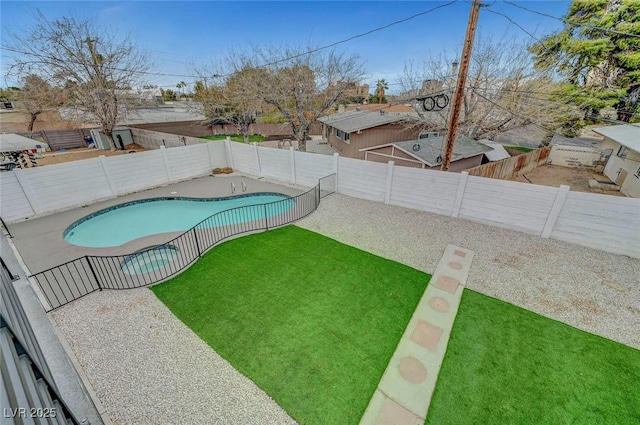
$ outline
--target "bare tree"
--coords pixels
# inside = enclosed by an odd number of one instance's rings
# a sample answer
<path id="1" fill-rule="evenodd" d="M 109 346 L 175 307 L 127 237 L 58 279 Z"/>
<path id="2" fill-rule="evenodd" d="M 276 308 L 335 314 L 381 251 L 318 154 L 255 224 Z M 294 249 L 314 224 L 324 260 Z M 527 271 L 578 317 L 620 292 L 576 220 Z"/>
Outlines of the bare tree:
<path id="1" fill-rule="evenodd" d="M 139 50 L 130 40 L 119 38 L 114 34 L 99 29 L 94 21 L 65 17 L 53 20 L 48 19 L 39 11 L 36 22 L 31 31 L 24 35 L 12 34 L 4 48 L 17 54 L 10 68 L 10 72 L 19 75 L 35 74 L 57 86 L 66 87 L 66 107 L 70 108 L 72 119 L 92 122 L 97 120 L 101 124 L 103 133 L 115 151 L 112 133 L 118 121 L 127 115 L 132 106 L 129 101 L 131 88 L 136 85 L 141 85 L 141 77 L 148 68 L 147 55 Z"/>
<path id="2" fill-rule="evenodd" d="M 475 44 L 463 100 L 463 107 L 459 123 L 460 131 L 473 138 L 488 137 L 533 123 L 552 129 L 560 127 L 576 113 L 577 108 L 566 105 L 556 105 L 550 89 L 555 83 L 545 75 L 534 70 L 531 58 L 526 45 L 507 37 L 496 41 L 490 36 L 478 38 Z M 405 92 L 408 96 L 414 97 L 412 101 L 424 127 L 432 130 L 445 131 L 449 114 L 449 106 L 442 109 L 428 107 L 426 112 L 421 99 L 428 95 L 452 95 L 457 74 L 457 59 L 443 55 L 432 57 L 421 67 L 411 63 L 405 65 L 404 74 L 399 78 Z"/>
<path id="3" fill-rule="evenodd" d="M 262 102 L 255 91 L 250 89 L 256 80 L 266 71 L 246 68 L 221 77 L 216 73 L 208 69 L 195 69 L 194 71 L 202 81 L 212 80 L 218 83 L 206 87 L 200 80 L 195 85 L 194 104 L 207 118 L 210 125 L 221 124 L 232 124 L 238 132 L 243 135 L 244 142 L 249 143 L 250 125 L 255 122 L 257 114 L 261 110 Z"/>
<path id="4" fill-rule="evenodd" d="M 20 105 L 29 115 L 28 131 L 33 131 L 34 124 L 39 115 L 47 111 L 57 110 L 63 99 L 63 93 L 61 89 L 56 87 L 51 86 L 48 82 L 36 75 L 29 75 L 25 77 L 20 95 L 21 100 Z"/>
<path id="5" fill-rule="evenodd" d="M 246 91 L 277 110 L 291 127 L 294 136 L 298 142 L 298 148 L 302 151 L 306 151 L 306 141 L 312 124 L 323 114 L 356 82 L 361 80 L 364 73 L 361 61 L 357 55 L 348 56 L 342 53 L 318 51 L 311 49 L 268 47 L 270 48 L 254 48 L 251 54 L 241 54 L 232 56 L 230 62 L 233 72 L 242 72 L 251 77 L 244 81 Z"/>

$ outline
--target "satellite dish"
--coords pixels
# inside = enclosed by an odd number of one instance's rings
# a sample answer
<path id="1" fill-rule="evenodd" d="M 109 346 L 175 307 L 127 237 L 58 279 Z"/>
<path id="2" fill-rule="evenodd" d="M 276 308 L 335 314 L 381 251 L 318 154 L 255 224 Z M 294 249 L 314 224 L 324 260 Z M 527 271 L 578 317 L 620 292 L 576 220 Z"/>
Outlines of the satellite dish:
<path id="1" fill-rule="evenodd" d="M 442 157 L 439 155 L 436 159 L 436 163 L 439 164 L 442 162 Z"/>
<path id="2" fill-rule="evenodd" d="M 421 147 L 420 144 L 417 143 L 413 145 L 412 148 L 413 151 L 419 151 Z"/>

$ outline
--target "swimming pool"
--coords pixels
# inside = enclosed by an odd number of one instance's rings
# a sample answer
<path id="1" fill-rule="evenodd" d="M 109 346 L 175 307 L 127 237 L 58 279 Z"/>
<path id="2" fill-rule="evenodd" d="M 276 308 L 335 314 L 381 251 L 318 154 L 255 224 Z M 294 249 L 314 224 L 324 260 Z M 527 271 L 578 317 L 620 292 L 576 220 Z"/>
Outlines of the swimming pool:
<path id="1" fill-rule="evenodd" d="M 242 209 L 242 214 L 225 214 L 224 224 L 232 224 L 262 219 L 280 214 L 293 208 L 296 201 L 288 196 L 277 193 L 259 193 L 225 198 L 198 199 L 190 198 L 155 198 L 125 203 L 96 212 L 73 223 L 63 233 L 64 240 L 74 245 L 100 248 L 118 246 L 142 237 L 167 232 L 187 231 L 208 217 L 222 211 L 240 207 L 248 207 Z M 207 227 L 215 227 L 223 224 L 214 219 L 202 224 Z M 269 204 L 266 208 L 263 204 Z"/>

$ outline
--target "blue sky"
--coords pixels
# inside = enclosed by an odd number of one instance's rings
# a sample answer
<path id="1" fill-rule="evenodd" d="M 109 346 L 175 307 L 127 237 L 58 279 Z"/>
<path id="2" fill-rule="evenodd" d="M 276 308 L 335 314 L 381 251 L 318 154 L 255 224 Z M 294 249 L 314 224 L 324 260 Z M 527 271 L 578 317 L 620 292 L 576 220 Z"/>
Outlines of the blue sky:
<path id="1" fill-rule="evenodd" d="M 152 72 L 185 75 L 191 75 L 190 63 L 207 64 L 222 60 L 230 49 L 243 50 L 252 45 L 287 45 L 319 47 L 336 42 L 447 3 L 443 1 L 357 1 L 349 2 L 311 1 L 162 1 L 116 1 L 36 2 L 3 0 L 0 4 L 1 35 L 4 45 L 9 28 L 15 32 L 27 31 L 37 8 L 50 18 L 73 14 L 79 17 L 93 19 L 101 26 L 122 35 L 130 35 L 140 47 L 150 52 L 154 64 Z M 451 56 L 461 53 L 470 7 L 470 0 L 460 0 L 454 4 L 408 21 L 340 45 L 336 49 L 348 52 L 357 52 L 365 62 L 367 77 L 363 82 L 374 86 L 377 79 L 384 78 L 389 82 L 392 93 L 398 89 L 398 77 L 407 61 L 420 63 L 432 54 L 437 55 L 444 51 Z M 491 10 L 507 15 L 531 33 L 539 37 L 560 27 L 559 21 L 531 13 L 498 0 L 484 0 Z M 533 41 L 528 35 L 504 18 L 481 9 L 477 35 L 512 33 L 518 37 Z M 513 1 L 519 5 L 559 17 L 567 12 L 570 1 Z M 173 88 L 178 81 L 192 82 L 195 78 L 157 75 L 149 77 L 150 83 Z M 3 78 L 10 58 L 9 52 L 0 50 Z M 4 77 L 0 82 L 3 87 L 16 82 Z"/>

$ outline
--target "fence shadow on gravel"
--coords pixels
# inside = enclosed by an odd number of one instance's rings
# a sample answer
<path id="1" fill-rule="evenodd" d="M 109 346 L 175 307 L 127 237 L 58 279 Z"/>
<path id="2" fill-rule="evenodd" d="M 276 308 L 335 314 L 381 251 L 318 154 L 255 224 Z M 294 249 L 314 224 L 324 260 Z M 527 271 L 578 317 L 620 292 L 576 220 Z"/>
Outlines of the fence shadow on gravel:
<path id="1" fill-rule="evenodd" d="M 280 227 L 306 217 L 317 209 L 321 199 L 334 192 L 336 175 L 333 174 L 320 179 L 317 185 L 305 193 L 285 199 L 265 204 L 243 206 L 219 212 L 205 219 L 179 236 L 161 245 L 146 248 L 133 254 L 110 256 L 84 256 L 32 275 L 46 300 L 44 307 L 47 312 L 58 308 L 93 292 L 105 289 L 129 289 L 142 287 L 161 282 L 177 274 L 187 268 L 205 253 L 216 245 L 232 237 L 243 234 Z"/>

